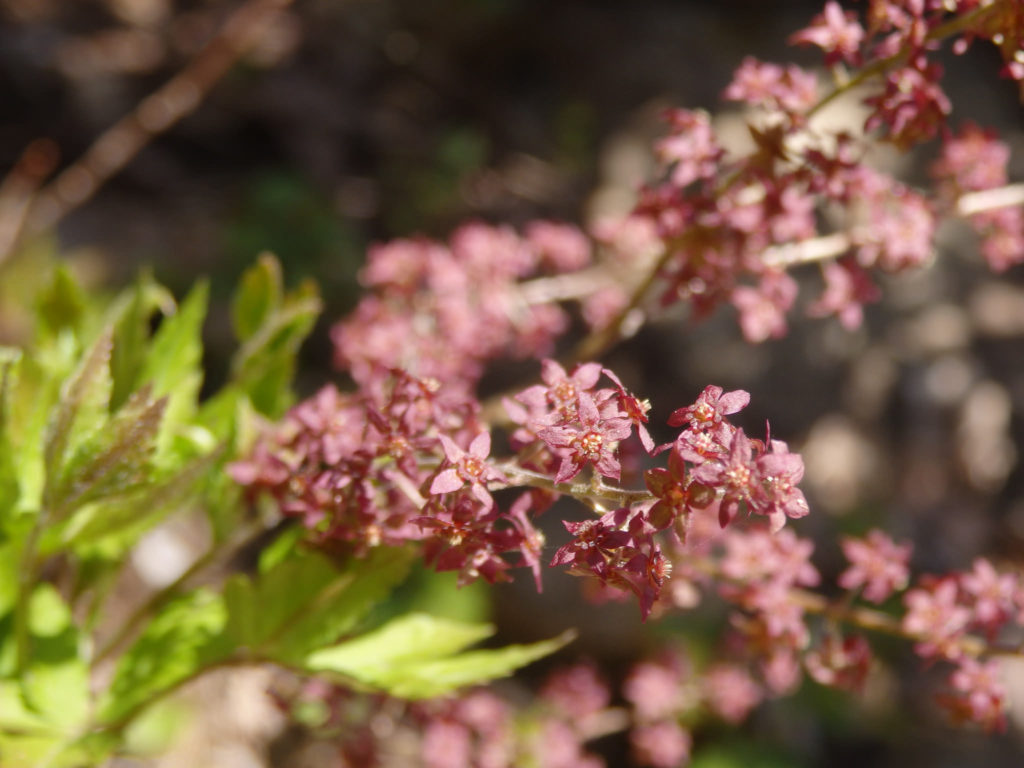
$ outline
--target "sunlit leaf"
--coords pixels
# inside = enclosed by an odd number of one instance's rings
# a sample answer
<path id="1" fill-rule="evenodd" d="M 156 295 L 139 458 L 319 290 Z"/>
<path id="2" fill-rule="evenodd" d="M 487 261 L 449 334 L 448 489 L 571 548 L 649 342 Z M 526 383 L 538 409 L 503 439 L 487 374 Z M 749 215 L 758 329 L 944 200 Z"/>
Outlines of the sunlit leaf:
<path id="1" fill-rule="evenodd" d="M 224 641 L 223 631 L 228 617 L 223 598 L 210 590 L 199 589 L 165 605 L 147 625 L 141 636 L 120 658 L 111 684 L 98 709 L 99 721 L 117 723 L 201 671 L 226 658 L 232 649 Z"/>
<path id="2" fill-rule="evenodd" d="M 48 504 L 52 499 L 52 495 L 56 490 L 56 482 L 62 475 L 67 458 L 83 442 L 97 432 L 107 419 L 111 387 L 109 364 L 112 346 L 112 336 L 109 330 L 98 338 L 82 359 L 76 371 L 62 387 L 59 402 L 47 429 L 44 457 L 47 479 L 46 493 Z"/>
<path id="3" fill-rule="evenodd" d="M 341 571 L 322 555 L 310 552 L 298 553 L 283 560 L 253 581 L 244 576 L 235 577 L 225 586 L 225 599 L 229 614 L 227 633 L 234 643 L 250 656 L 297 663 L 311 651 L 334 641 L 352 628 L 406 577 L 412 556 L 407 550 L 380 547 L 365 558 L 353 559 Z"/>
<path id="4" fill-rule="evenodd" d="M 232 302 L 232 318 L 235 332 L 238 339 L 243 342 L 252 337 L 281 305 L 283 297 L 283 281 L 279 262 L 271 253 L 260 254 L 257 264 L 247 270 L 243 274 Z"/>
<path id="5" fill-rule="evenodd" d="M 573 638 L 571 633 L 529 645 L 510 645 L 502 648 L 462 652 L 464 648 L 491 635 L 494 629 L 488 624 L 469 624 L 418 614 L 411 614 L 397 618 L 380 628 L 352 640 L 310 654 L 306 661 L 308 668 L 317 671 L 332 672 L 399 697 L 416 699 L 445 695 L 465 686 L 478 684 L 511 674 L 517 669 L 558 650 Z"/>

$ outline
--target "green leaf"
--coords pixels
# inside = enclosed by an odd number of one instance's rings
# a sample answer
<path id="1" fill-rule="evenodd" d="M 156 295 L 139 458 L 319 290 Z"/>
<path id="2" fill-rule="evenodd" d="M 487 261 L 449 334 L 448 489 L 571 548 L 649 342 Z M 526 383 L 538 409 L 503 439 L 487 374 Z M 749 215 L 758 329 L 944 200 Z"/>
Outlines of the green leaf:
<path id="1" fill-rule="evenodd" d="M 247 270 L 242 277 L 232 303 L 232 318 L 235 332 L 238 339 L 243 342 L 252 337 L 281 305 L 283 298 L 283 284 L 280 263 L 271 253 L 260 254 L 257 264 Z"/>
<path id="2" fill-rule="evenodd" d="M 202 382 L 202 325 L 206 315 L 209 291 L 207 283 L 201 282 L 194 287 L 173 316 L 165 318 L 153 338 L 139 379 L 152 385 L 154 397 L 168 397 L 164 421 L 157 440 L 155 462 L 159 465 L 167 465 L 176 441 L 187 453 L 190 449 L 189 444 L 181 445 L 180 434 L 183 425 L 193 419 Z"/>
<path id="3" fill-rule="evenodd" d="M 224 641 L 223 631 L 228 617 L 222 596 L 206 589 L 199 589 L 167 604 L 148 624 L 144 632 L 119 660 L 112 682 L 98 709 L 99 720 L 107 724 L 126 722 L 143 707 L 208 668 L 225 659 L 232 647 Z"/>
<path id="4" fill-rule="evenodd" d="M 299 525 L 293 524 L 281 531 L 271 543 L 264 548 L 260 554 L 258 565 L 258 571 L 262 574 L 266 573 L 281 563 L 295 551 L 307 534 L 306 529 Z"/>
<path id="5" fill-rule="evenodd" d="M 115 301 L 110 314 L 114 321 L 113 347 L 110 367 L 113 381 L 110 408 L 111 412 L 118 410 L 141 384 L 141 375 L 149 347 L 151 319 L 155 311 L 161 310 L 166 314 L 173 312 L 174 304 L 173 298 L 166 289 L 159 285 L 148 274 L 138 278 L 133 286 L 118 297 Z"/>
<path id="6" fill-rule="evenodd" d="M 190 462 L 170 477 L 144 483 L 134 491 L 87 505 L 76 513 L 63 530 L 59 546 L 74 548 L 79 556 L 96 551 L 109 558 L 122 556 L 144 532 L 153 527 L 169 514 L 183 507 L 191 497 L 199 492 L 201 483 L 211 471 L 215 471 L 219 466 L 222 451 L 215 451 Z"/>
<path id="7" fill-rule="evenodd" d="M 305 666 L 314 671 L 335 673 L 398 697 L 417 699 L 445 695 L 467 685 L 474 685 L 511 674 L 516 669 L 557 651 L 574 638 L 571 632 L 555 638 L 527 645 L 513 645 L 498 649 L 459 652 L 469 645 L 490 636 L 494 628 L 485 624 L 467 624 L 417 613 L 397 618 L 380 628 L 355 639 L 309 654 Z"/>
<path id="8" fill-rule="evenodd" d="M 343 634 L 352 630 L 361 619 L 405 578 L 412 558 L 410 552 L 395 548 L 378 548 L 365 558 L 353 559 L 340 571 L 322 555 L 310 552 L 300 552 L 283 560 L 253 581 L 244 576 L 236 576 L 225 586 L 225 599 L 229 615 L 226 633 L 233 644 L 243 650 L 243 655 L 298 664 L 311 651 L 334 641 Z"/>
<path id="9" fill-rule="evenodd" d="M 60 732 L 70 736 L 86 722 L 89 709 L 89 673 L 86 664 L 76 657 L 59 664 L 36 664 L 29 668 L 23 677 L 24 698 L 32 710 L 39 713 L 43 720 Z"/>
<path id="10" fill-rule="evenodd" d="M 55 411 L 64 372 L 64 361 L 45 363 L 32 354 L 25 352 L 17 362 L 8 368 L 3 434 L 0 441 L 5 440 L 12 449 L 7 457 L 13 467 L 18 485 L 18 494 L 15 511 L 35 514 L 40 509 L 46 477 L 44 466 L 44 437 L 47 425 Z M 0 506 L 0 523 L 3 519 L 4 508 Z M 70 360 L 66 362 L 69 369 L 73 364 Z"/>
<path id="11" fill-rule="evenodd" d="M 53 522 L 58 522 L 66 518 L 74 509 L 97 499 L 122 494 L 136 489 L 150 479 L 150 464 L 167 399 L 153 400 L 148 385 L 134 394 L 102 430 L 87 443 L 81 446 L 69 462 L 59 485 L 49 499 Z"/>
<path id="12" fill-rule="evenodd" d="M 0 346 L 0 524 L 18 502 L 20 494 L 17 469 L 14 457 L 15 449 L 9 430 L 10 394 L 21 358 L 21 351 Z"/>
<path id="13" fill-rule="evenodd" d="M 73 624 L 70 609 L 52 585 L 44 584 L 37 587 L 29 599 L 27 625 L 33 636 L 31 662 L 19 679 L 0 682 L 0 761 L 4 765 L 63 765 L 82 764 L 81 755 L 68 744 L 86 724 L 89 710 L 89 677 L 87 665 L 78 657 L 80 638 Z"/>
<path id="14" fill-rule="evenodd" d="M 419 662 L 450 656 L 493 635 L 495 630 L 491 624 L 466 623 L 436 617 L 423 613 L 411 613 L 396 618 L 377 629 L 332 647 L 312 653 L 306 660 L 307 666 L 314 669 L 347 670 Z"/>
<path id="15" fill-rule="evenodd" d="M 313 283 L 306 283 L 288 295 L 279 309 L 269 315 L 257 331 L 242 344 L 232 363 L 232 376 L 234 381 L 241 386 L 258 412 L 276 419 L 291 405 L 293 398 L 290 387 L 294 372 L 295 360 L 299 347 L 311 330 L 322 306 Z"/>
<path id="16" fill-rule="evenodd" d="M 47 478 L 44 502 L 49 504 L 56 489 L 56 482 L 61 476 L 68 456 L 83 442 L 94 434 L 106 421 L 111 389 L 111 382 L 109 366 L 112 346 L 112 336 L 109 330 L 101 335 L 82 359 L 76 371 L 62 388 L 58 405 L 47 430 L 44 454 L 44 460 Z"/>
<path id="17" fill-rule="evenodd" d="M 80 332 L 86 315 L 87 303 L 83 292 L 65 264 L 58 264 L 54 271 L 53 278 L 45 290 L 41 292 L 36 301 L 36 309 L 38 321 L 38 329 L 43 337 L 55 337 L 65 330 Z"/>
<path id="18" fill-rule="evenodd" d="M 32 594 L 29 605 L 29 630 L 34 635 L 44 637 L 53 637 L 59 635 L 71 626 L 71 617 L 70 610 L 55 588 L 51 585 L 43 583 L 39 585 Z"/>

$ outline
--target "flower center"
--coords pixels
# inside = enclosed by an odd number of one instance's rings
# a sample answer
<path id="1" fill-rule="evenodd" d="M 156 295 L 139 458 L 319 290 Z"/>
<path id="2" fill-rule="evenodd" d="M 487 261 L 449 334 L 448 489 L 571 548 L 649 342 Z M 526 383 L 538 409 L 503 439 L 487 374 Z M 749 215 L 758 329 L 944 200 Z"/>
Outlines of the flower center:
<path id="1" fill-rule="evenodd" d="M 483 474 L 485 469 L 484 463 L 480 459 L 470 456 L 465 458 L 462 469 L 471 481 L 479 480 Z"/>
<path id="2" fill-rule="evenodd" d="M 748 486 L 751 478 L 751 473 L 748 467 L 740 465 L 730 468 L 725 473 L 728 479 L 729 485 L 733 488 L 742 488 Z"/>
<path id="3" fill-rule="evenodd" d="M 600 457 L 602 447 L 604 439 L 602 435 L 594 431 L 589 431 L 576 439 L 576 445 L 577 449 L 581 455 L 589 459 L 596 459 Z"/>

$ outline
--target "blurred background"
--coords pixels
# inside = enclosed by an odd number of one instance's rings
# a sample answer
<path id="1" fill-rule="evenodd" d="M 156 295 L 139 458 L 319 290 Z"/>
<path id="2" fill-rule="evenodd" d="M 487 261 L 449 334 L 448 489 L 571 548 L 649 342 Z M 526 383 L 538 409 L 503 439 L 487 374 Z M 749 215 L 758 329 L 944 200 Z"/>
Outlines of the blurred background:
<path id="1" fill-rule="evenodd" d="M 333 376 L 327 328 L 358 300 L 357 273 L 368 243 L 419 233 L 443 238 L 458 222 L 474 218 L 517 225 L 539 217 L 584 223 L 630 209 L 635 190 L 653 171 L 650 148 L 663 108 L 676 105 L 711 110 L 724 136 L 743 140 L 742 116 L 718 99 L 744 55 L 816 66 L 814 52 L 787 48 L 784 40 L 820 10 L 819 3 L 521 0 L 303 0 L 279 2 L 204 0 L 0 0 L 0 202 L 0 238 L 18 227 L 42 232 L 0 255 L 0 343 L 17 343 L 26 334 L 22 300 L 56 257 L 68 262 L 87 284 L 111 292 L 146 267 L 179 295 L 201 274 L 211 277 L 214 301 L 206 344 L 211 384 L 223 373 L 230 339 L 225 301 L 240 272 L 266 249 L 281 257 L 289 283 L 313 276 L 322 287 L 327 311 L 303 353 L 299 389 L 307 395 Z M 1010 566 L 1024 562 L 1024 476 L 1017 461 L 1024 441 L 1024 274 L 1020 266 L 999 277 L 987 272 L 966 229 L 950 226 L 940 232 L 940 253 L 931 268 L 885 280 L 883 298 L 856 333 L 796 313 L 789 337 L 755 347 L 744 344 L 730 308 L 696 328 L 673 316 L 655 323 L 605 360 L 633 390 L 650 397 L 657 424 L 710 383 L 751 391 L 752 403 L 739 422 L 758 435 L 765 423 L 804 454 L 812 513 L 796 529 L 818 541 L 816 559 L 827 583 L 843 566 L 837 538 L 876 526 L 915 542 L 915 567 L 927 573 L 967 567 L 982 552 Z M 763 706 L 743 729 L 698 731 L 694 764 L 703 766 L 920 765 L 1021 765 L 1020 720 L 1005 735 L 984 736 L 951 729 L 928 700 L 929 680 L 904 646 L 892 645 L 889 669 L 859 702 L 806 684 L 795 697 Z M 637 657 L 684 632 L 696 649 L 714 643 L 713 620 L 678 616 L 641 628 L 634 604 L 594 609 L 578 601 L 578 583 L 549 574 L 543 596 L 523 583 L 458 598 L 499 623 L 502 641 L 535 640 L 578 625 L 582 637 L 568 653 L 596 660 L 614 680 Z M 1024 179 L 1024 122 L 1015 87 L 996 78 L 998 55 L 977 46 L 946 62 L 954 125 L 966 119 L 998 129 L 1014 150 L 1010 179 Z M 201 89 L 169 92 L 168 114 L 185 104 L 181 120 L 163 131 L 159 110 L 121 138 L 141 148 L 116 174 L 40 187 L 53 217 L 18 208 L 17 200 L 80 158 L 95 140 L 180 72 L 196 64 Z M 876 162 L 912 183 L 923 181 L 934 146 L 906 157 L 880 153 Z M 858 128 L 864 115 L 853 102 L 833 109 L 832 118 Z M 1013 668 L 1011 697 L 1024 712 L 1024 668 Z M 623 751 L 613 738 L 606 746 L 611 766 Z M 211 40 L 224 49 L 216 62 L 203 52 Z M 537 372 L 532 364 L 516 374 L 526 384 Z M 797 277 L 815 286 L 815 270 Z M 553 547 L 565 533 L 549 530 Z"/>

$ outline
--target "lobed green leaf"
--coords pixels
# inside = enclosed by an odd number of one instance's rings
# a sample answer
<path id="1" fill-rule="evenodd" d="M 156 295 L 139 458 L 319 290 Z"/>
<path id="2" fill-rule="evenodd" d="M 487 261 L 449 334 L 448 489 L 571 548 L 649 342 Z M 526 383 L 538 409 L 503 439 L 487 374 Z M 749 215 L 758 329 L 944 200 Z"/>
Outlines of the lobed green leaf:
<path id="1" fill-rule="evenodd" d="M 319 672 L 331 672 L 398 697 L 417 699 L 446 695 L 464 686 L 480 684 L 512 673 L 517 669 L 558 650 L 573 639 L 572 633 L 532 644 L 507 646 L 502 648 L 461 652 L 465 647 L 493 635 L 493 628 L 486 624 L 470 624 L 418 614 L 410 614 L 395 619 L 376 630 L 354 639 L 310 654 L 305 661 L 306 668 Z"/>
<path id="2" fill-rule="evenodd" d="M 232 302 L 232 321 L 237 338 L 241 341 L 246 341 L 258 332 L 281 306 L 283 299 L 283 280 L 279 261 L 272 254 L 262 253 L 255 265 L 244 272 Z"/>

